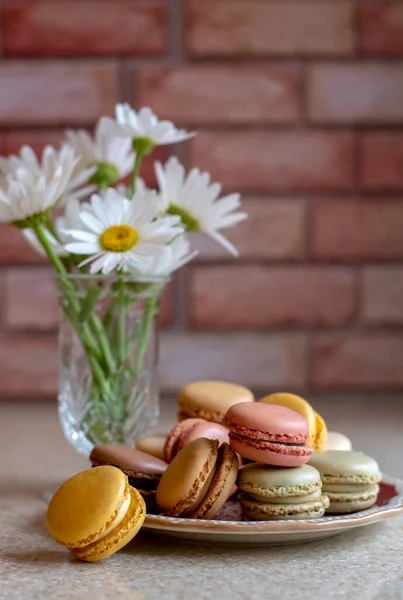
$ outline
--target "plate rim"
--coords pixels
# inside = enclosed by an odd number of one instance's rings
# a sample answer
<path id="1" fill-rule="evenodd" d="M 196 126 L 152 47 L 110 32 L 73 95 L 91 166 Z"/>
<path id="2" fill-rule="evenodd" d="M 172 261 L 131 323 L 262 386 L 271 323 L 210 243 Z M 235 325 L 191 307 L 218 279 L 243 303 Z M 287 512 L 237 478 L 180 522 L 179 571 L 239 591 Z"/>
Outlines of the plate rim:
<path id="1" fill-rule="evenodd" d="M 353 514 L 329 516 L 322 517 L 318 519 L 265 521 L 229 521 L 190 519 L 147 514 L 143 526 L 144 530 L 163 531 L 183 531 L 187 533 L 203 533 L 249 535 L 277 535 L 281 533 L 308 533 L 339 530 L 368 525 L 403 513 L 403 480 L 383 474 L 381 482 L 395 487 L 397 494 L 384 506 L 376 506 Z"/>

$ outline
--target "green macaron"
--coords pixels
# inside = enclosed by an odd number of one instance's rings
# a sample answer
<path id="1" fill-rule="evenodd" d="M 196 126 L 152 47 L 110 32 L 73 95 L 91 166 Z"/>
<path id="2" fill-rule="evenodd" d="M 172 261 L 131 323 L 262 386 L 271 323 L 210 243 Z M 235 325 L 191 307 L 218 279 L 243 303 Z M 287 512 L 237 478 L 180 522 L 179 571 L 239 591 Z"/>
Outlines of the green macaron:
<path id="1" fill-rule="evenodd" d="M 326 512 L 331 513 L 352 513 L 367 509 L 375 504 L 379 491 L 378 483 L 381 479 L 381 475 L 377 461 L 361 452 L 350 451 L 330 450 L 314 453 L 308 463 L 317 469 L 321 474 L 323 492 L 329 497 L 330 504 Z"/>
<path id="2" fill-rule="evenodd" d="M 238 473 L 237 484 L 242 493 L 238 496 L 243 512 L 248 519 L 255 520 L 277 520 L 306 519 L 321 518 L 329 504 L 327 497 L 322 495 L 322 484 L 319 472 L 314 468 L 308 465 L 292 468 L 283 468 L 273 467 L 260 463 L 253 463 L 243 467 Z"/>

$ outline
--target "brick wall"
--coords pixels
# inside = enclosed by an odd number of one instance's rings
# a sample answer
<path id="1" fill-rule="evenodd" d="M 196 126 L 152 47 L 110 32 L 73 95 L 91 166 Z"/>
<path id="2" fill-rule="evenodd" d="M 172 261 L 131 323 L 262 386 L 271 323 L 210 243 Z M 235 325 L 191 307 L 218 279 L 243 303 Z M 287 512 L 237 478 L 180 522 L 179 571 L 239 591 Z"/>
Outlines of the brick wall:
<path id="1" fill-rule="evenodd" d="M 229 190 L 242 190 L 250 219 L 230 235 L 243 254 L 238 262 L 204 239 L 200 260 L 179 273 L 169 290 L 163 309 L 162 372 L 164 388 L 172 391 L 188 379 L 214 377 L 237 380 L 260 390 L 285 389 L 324 393 L 403 389 L 403 2 L 378 0 L 166 0 L 4 0 L 1 7 L 0 138 L 2 153 L 16 152 L 23 141 L 40 150 L 46 142 L 58 143 L 64 126 L 91 126 L 101 113 L 110 113 L 117 100 L 150 105 L 160 116 L 200 131 L 198 137 L 177 149 L 183 162 L 206 169 Z M 27 246 L 17 232 L 0 227 L 1 334 L 0 339 L 0 397 L 53 396 L 56 388 L 56 300 L 48 268 Z"/>

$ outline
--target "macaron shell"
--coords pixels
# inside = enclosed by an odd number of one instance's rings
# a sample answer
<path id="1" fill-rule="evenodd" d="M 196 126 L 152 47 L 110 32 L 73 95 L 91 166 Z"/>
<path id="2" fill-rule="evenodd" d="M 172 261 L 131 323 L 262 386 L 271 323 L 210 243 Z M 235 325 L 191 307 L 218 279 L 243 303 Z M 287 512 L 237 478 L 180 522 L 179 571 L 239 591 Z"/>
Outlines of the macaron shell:
<path id="1" fill-rule="evenodd" d="M 264 440 L 287 443 L 294 443 L 298 444 L 307 442 L 309 438 L 309 434 L 308 423 L 305 418 L 298 413 L 292 410 L 282 406 L 257 402 L 255 403 L 243 403 L 232 406 L 227 412 L 223 424 L 230 430 L 246 437 L 250 437 L 257 440 Z"/>
<path id="2" fill-rule="evenodd" d="M 336 492 L 331 492 L 327 491 L 326 494 L 329 498 L 332 503 L 340 502 L 361 501 L 365 501 L 371 499 L 376 499 L 379 492 L 379 484 L 372 484 L 364 490 L 359 490 L 352 492 L 341 491 L 343 486 L 340 486 L 340 490 Z"/>
<path id="3" fill-rule="evenodd" d="M 260 402 L 282 406 L 292 410 L 302 415 L 308 423 L 309 428 L 310 440 L 314 441 L 316 434 L 316 421 L 315 412 L 311 406 L 306 400 L 299 396 L 294 394 L 283 392 L 271 394 L 260 399 L 259 402 Z"/>
<path id="4" fill-rule="evenodd" d="M 210 421 L 221 423 L 228 409 L 233 405 L 237 403 L 254 402 L 254 397 L 251 391 L 243 386 L 231 383 L 219 381 L 198 381 L 186 385 L 180 392 L 177 400 L 180 413 L 183 413 L 190 417 L 196 417 L 203 418 Z"/>
<path id="5" fill-rule="evenodd" d="M 229 430 L 225 427 L 217 423 L 205 421 L 199 422 L 185 435 L 178 441 L 178 452 L 186 445 L 194 440 L 203 437 L 217 440 L 221 443 L 229 443 Z"/>
<path id="6" fill-rule="evenodd" d="M 165 462 L 169 464 L 178 452 L 179 441 L 184 438 L 185 439 L 192 429 L 198 424 L 207 422 L 203 419 L 195 418 L 189 418 L 184 420 L 183 420 L 176 424 L 169 433 L 166 439 L 163 452 Z M 182 448 L 184 445 L 182 443 Z"/>
<path id="7" fill-rule="evenodd" d="M 326 512 L 330 514 L 349 514 L 365 510 L 373 506 L 376 502 L 377 496 L 363 500 L 358 500 L 346 502 L 336 502 L 330 501 L 330 505 Z"/>
<path id="8" fill-rule="evenodd" d="M 141 528 L 144 522 L 146 514 L 146 506 L 144 500 L 138 491 L 134 488 L 130 488 L 130 494 L 131 500 L 129 509 L 124 518 L 117 528 L 109 533 L 106 537 L 92 543 L 82 548 L 69 549 L 77 559 L 88 562 L 95 562 L 104 559 L 118 551 L 132 540 Z"/>
<path id="9" fill-rule="evenodd" d="M 327 496 L 321 496 L 318 500 L 311 502 L 307 502 L 299 504 L 275 504 L 263 503 L 255 500 L 245 493 L 241 493 L 238 498 L 243 512 L 248 519 L 257 521 L 276 520 L 295 520 L 321 518 L 330 504 Z"/>
<path id="10" fill-rule="evenodd" d="M 68 480 L 56 491 L 49 504 L 47 512 L 47 523 L 50 533 L 59 543 L 68 547 L 76 547 L 85 546 L 96 540 L 101 533 L 107 529 L 118 513 L 128 492 L 128 478 L 118 469 L 112 466 L 100 466 L 78 473 Z"/>
<path id="11" fill-rule="evenodd" d="M 96 445 L 93 449 L 90 455 L 90 459 L 93 465 L 97 466 L 104 465 L 111 465 L 120 469 L 127 475 L 134 478 L 147 477 L 154 477 L 159 478 L 166 470 L 167 464 L 163 461 L 147 453 L 121 445 Z"/>
<path id="12" fill-rule="evenodd" d="M 265 448 L 260 448 L 234 438 L 230 433 L 230 439 L 231 447 L 243 457 L 253 461 L 275 466 L 286 467 L 298 467 L 307 463 L 311 455 L 311 449 L 307 446 L 296 446 L 284 445 L 267 442 L 265 442 Z M 276 449 L 274 452 L 270 448 Z"/>
<path id="13" fill-rule="evenodd" d="M 361 452 L 329 450 L 314 453 L 309 461 L 311 465 L 318 469 L 321 474 L 322 482 L 335 483 L 355 483 L 359 484 L 366 483 L 376 483 L 381 480 L 381 475 L 377 461 Z"/>
<path id="14" fill-rule="evenodd" d="M 186 446 L 172 461 L 162 477 L 157 490 L 157 504 L 167 516 L 178 516 L 189 511 L 195 511 L 201 502 L 214 474 L 219 445 L 218 441 L 199 438 Z"/>
<path id="15" fill-rule="evenodd" d="M 348 451 L 352 451 L 352 442 L 348 437 L 341 433 L 337 432 L 329 431 L 328 434 L 327 439 L 324 445 L 323 450 L 331 450 Z"/>
<path id="16" fill-rule="evenodd" d="M 310 440 L 309 442 L 312 446 L 315 451 L 319 451 L 323 449 L 325 445 L 327 440 L 328 434 L 327 426 L 323 418 L 315 411 L 315 421 L 316 425 L 315 434 Z"/>
<path id="17" fill-rule="evenodd" d="M 234 485 L 237 477 L 239 466 L 239 462 L 237 456 L 228 443 L 223 443 L 219 448 L 214 476 L 203 500 L 195 512 L 191 513 L 191 518 L 202 519 L 212 519 L 232 494 Z"/>
<path id="18" fill-rule="evenodd" d="M 137 439 L 135 445 L 138 450 L 149 454 L 159 459 L 164 460 L 163 451 L 167 435 L 166 433 L 161 435 L 149 436 Z"/>
<path id="19" fill-rule="evenodd" d="M 251 494 L 255 494 L 262 499 L 266 497 L 270 502 L 272 498 L 281 498 L 296 497 L 315 493 L 321 489 L 322 485 L 319 472 L 312 466 L 306 465 L 296 468 L 278 468 L 259 463 L 252 463 L 239 470 L 237 484 L 240 489 Z"/>

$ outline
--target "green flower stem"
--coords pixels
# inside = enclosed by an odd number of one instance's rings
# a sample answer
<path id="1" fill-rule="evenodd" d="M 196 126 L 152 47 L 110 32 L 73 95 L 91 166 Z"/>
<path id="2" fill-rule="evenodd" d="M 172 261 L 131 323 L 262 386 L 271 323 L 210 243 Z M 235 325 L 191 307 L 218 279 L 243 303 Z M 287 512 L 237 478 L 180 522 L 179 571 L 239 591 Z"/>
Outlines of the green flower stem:
<path id="1" fill-rule="evenodd" d="M 143 363 L 144 356 L 148 346 L 152 323 L 154 315 L 158 312 L 159 297 L 153 297 L 146 300 L 143 318 L 142 321 L 142 327 L 138 344 L 137 349 L 134 367 L 134 377 L 137 378 Z"/>
<path id="2" fill-rule="evenodd" d="M 60 281 L 66 293 L 65 297 L 70 309 L 70 315 L 73 320 L 73 323 L 77 324 L 79 308 L 70 293 L 76 293 L 75 285 L 66 277 L 67 273 L 66 268 L 55 251 L 48 239 L 43 225 L 38 223 L 33 226 L 33 228 L 38 240 L 41 244 L 55 269 L 61 276 Z M 84 324 L 78 328 L 81 332 L 82 338 L 87 348 L 89 348 L 94 353 L 98 360 L 103 358 L 99 351 L 98 346 L 87 324 Z"/>
<path id="3" fill-rule="evenodd" d="M 119 358 L 120 366 L 123 366 L 126 360 L 127 356 L 126 322 L 126 303 L 125 284 L 121 275 L 118 282 L 118 317 L 117 328 L 118 350 L 118 354 Z"/>
<path id="4" fill-rule="evenodd" d="M 136 155 L 135 162 L 132 175 L 132 182 L 131 189 L 133 196 L 136 191 L 137 180 L 138 178 L 141 164 L 144 154 L 143 154 L 139 152 Z"/>
<path id="5" fill-rule="evenodd" d="M 99 339 L 100 347 L 103 353 L 108 370 L 113 373 L 116 367 L 115 361 L 112 353 L 106 333 L 101 320 L 93 312 L 90 317 L 90 322 L 93 328 L 97 334 Z"/>
<path id="6" fill-rule="evenodd" d="M 52 235 L 57 241 L 60 241 L 58 232 L 57 231 L 54 223 L 51 218 L 49 214 L 47 214 L 46 219 L 46 224 L 49 231 Z"/>

